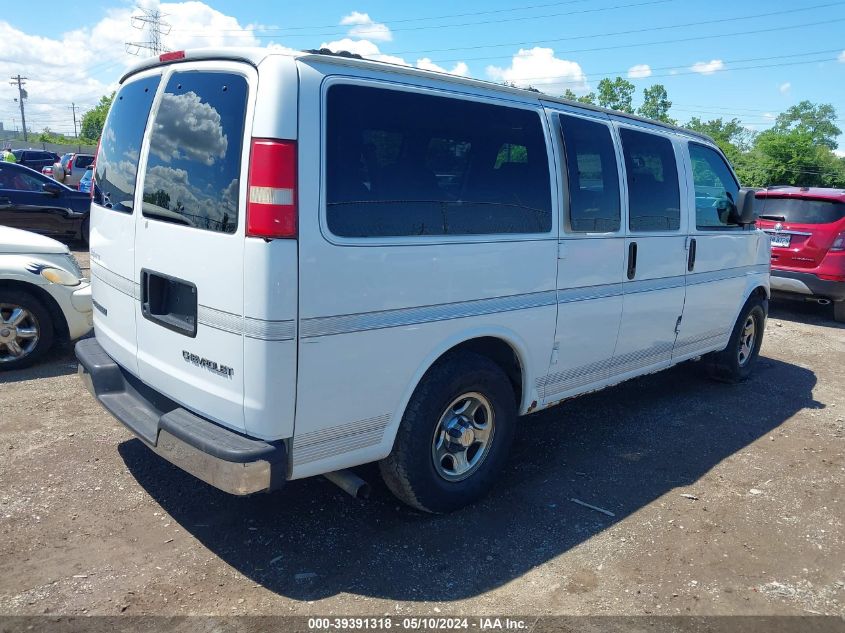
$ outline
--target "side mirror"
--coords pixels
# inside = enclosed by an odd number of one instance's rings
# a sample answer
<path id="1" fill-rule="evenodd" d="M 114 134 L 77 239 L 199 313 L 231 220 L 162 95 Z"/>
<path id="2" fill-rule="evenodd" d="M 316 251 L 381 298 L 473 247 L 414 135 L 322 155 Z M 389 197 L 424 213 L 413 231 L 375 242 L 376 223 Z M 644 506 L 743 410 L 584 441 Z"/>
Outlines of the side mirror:
<path id="1" fill-rule="evenodd" d="M 756 220 L 755 209 L 754 210 L 756 189 L 744 187 L 739 190 L 735 206 L 729 211 L 729 222 L 734 224 L 745 225 L 753 224 Z"/>
<path id="2" fill-rule="evenodd" d="M 58 197 L 62 191 L 61 187 L 57 184 L 53 183 L 44 183 L 42 186 L 42 190 L 47 193 L 54 197 Z"/>

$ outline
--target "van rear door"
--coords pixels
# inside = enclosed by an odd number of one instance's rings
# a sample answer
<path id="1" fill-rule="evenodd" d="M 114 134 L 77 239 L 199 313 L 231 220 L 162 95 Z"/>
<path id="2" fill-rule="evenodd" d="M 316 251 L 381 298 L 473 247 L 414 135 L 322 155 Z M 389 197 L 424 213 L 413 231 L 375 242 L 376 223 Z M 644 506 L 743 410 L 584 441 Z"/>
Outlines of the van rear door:
<path id="1" fill-rule="evenodd" d="M 139 205 L 136 219 L 134 278 L 139 284 L 139 309 L 137 315 L 138 367 L 142 381 L 189 409 L 229 427 L 244 432 L 244 239 L 246 182 L 249 151 L 247 121 L 257 77 L 254 67 L 241 63 L 218 61 L 175 64 L 166 72 L 147 144 L 142 154 Z"/>
<path id="2" fill-rule="evenodd" d="M 135 213 L 134 209 L 137 169 L 147 122 L 161 78 L 161 71 L 150 71 L 129 80 L 121 86 L 114 98 L 103 130 L 96 162 L 96 185 L 91 208 L 90 253 L 95 332 L 98 342 L 113 359 L 133 374 L 137 375 L 136 300 L 138 285 L 134 270 Z"/>

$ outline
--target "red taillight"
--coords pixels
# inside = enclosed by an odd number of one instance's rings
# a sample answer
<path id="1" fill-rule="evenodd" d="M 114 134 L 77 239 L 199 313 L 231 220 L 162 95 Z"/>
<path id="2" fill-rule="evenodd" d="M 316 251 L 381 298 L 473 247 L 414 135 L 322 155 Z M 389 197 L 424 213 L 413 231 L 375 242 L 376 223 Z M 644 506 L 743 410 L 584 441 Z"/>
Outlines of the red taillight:
<path id="1" fill-rule="evenodd" d="M 160 62 L 165 62 L 178 60 L 186 58 L 184 49 L 183 51 L 174 51 L 161 54 L 159 57 Z"/>
<path id="2" fill-rule="evenodd" d="M 835 252 L 840 251 L 845 251 L 845 232 L 841 232 L 835 239 L 830 249 L 830 250 Z"/>
<path id="3" fill-rule="evenodd" d="M 261 139 L 253 139 L 252 144 L 248 183 L 247 226 L 247 235 L 252 237 L 275 238 L 297 238 L 296 153 L 297 146 L 295 141 L 284 141 Z"/>

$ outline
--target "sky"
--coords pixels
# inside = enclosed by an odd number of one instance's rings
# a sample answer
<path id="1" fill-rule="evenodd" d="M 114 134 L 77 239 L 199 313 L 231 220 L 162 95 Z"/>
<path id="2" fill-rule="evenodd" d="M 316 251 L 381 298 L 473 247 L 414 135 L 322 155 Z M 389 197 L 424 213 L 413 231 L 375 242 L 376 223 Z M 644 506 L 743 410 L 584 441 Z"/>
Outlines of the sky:
<path id="1" fill-rule="evenodd" d="M 26 127 L 73 134 L 73 103 L 78 117 L 114 88 L 123 72 L 147 52 L 125 43 L 149 41 L 149 34 L 133 16 L 141 15 L 138 5 L 166 13 L 163 43 L 170 50 L 208 46 L 268 46 L 286 49 L 330 48 L 358 53 L 367 57 L 500 82 L 507 81 L 559 95 L 568 87 L 580 95 L 595 89 L 603 77 L 625 76 L 636 85 L 635 107 L 641 102 L 643 89 L 657 82 L 664 85 L 673 104 L 670 115 L 682 123 L 695 116 L 707 119 L 736 117 L 754 131 L 769 127 L 778 113 L 803 100 L 831 104 L 837 109 L 837 125 L 845 131 L 845 1 L 737 0 L 514 0 L 397 2 L 385 0 L 323 0 L 319 2 L 295 2 L 287 0 L 216 0 L 181 2 L 90 0 L 63 11 L 44 10 L 28 3 L 4 0 L 0 20 L 0 72 L 4 77 L 27 76 Z M 0 120 L 6 129 L 21 128 L 16 89 L 6 81 L 0 83 Z M 845 133 L 836 152 L 845 156 Z"/>

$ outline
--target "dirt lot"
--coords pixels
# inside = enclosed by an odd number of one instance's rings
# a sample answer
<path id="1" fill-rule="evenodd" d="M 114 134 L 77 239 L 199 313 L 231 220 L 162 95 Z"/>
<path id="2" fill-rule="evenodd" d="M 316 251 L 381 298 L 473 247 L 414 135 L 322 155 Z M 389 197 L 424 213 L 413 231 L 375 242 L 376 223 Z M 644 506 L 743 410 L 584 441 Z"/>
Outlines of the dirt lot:
<path id="1" fill-rule="evenodd" d="M 423 516 L 397 504 L 369 467 L 359 470 L 374 486 L 370 501 L 353 500 L 321 478 L 291 483 L 278 493 L 240 500 L 220 493 L 161 461 L 96 404 L 78 382 L 73 354 L 59 351 L 39 367 L 0 376 L 0 614 L 438 614 L 683 614 L 845 614 L 845 459 L 845 330 L 818 306 L 773 306 L 757 374 L 742 386 L 728 386 L 703 380 L 699 366 L 689 364 L 570 402 L 525 419 L 512 459 L 498 489 L 481 504 L 448 517 Z M 572 497 L 611 511 L 613 518 L 575 504 Z"/>

